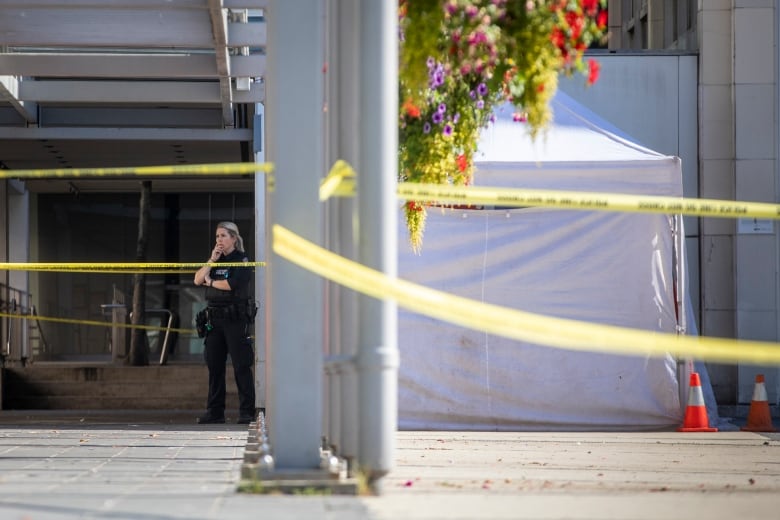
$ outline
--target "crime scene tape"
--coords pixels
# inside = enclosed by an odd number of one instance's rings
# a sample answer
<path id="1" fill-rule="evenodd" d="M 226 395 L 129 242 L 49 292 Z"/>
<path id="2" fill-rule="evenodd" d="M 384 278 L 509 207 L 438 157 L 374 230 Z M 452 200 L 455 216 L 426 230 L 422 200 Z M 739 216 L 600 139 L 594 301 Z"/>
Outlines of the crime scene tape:
<path id="1" fill-rule="evenodd" d="M 506 188 L 496 188 L 476 186 L 458 186 L 403 182 L 399 183 L 397 193 L 399 198 L 419 202 L 427 202 L 498 206 L 503 207 L 549 207 L 567 209 L 625 212 L 677 214 L 707 217 L 780 219 L 780 205 L 769 203 L 746 202 L 710 199 L 694 199 L 690 198 L 565 191 Z"/>
<path id="2" fill-rule="evenodd" d="M 356 172 L 346 161 L 338 160 L 334 164 L 326 177 L 322 182 L 320 186 L 319 197 L 320 202 L 326 200 L 332 196 L 349 196 L 354 194 L 354 180 L 356 176 Z"/>
<path id="3" fill-rule="evenodd" d="M 159 262 L 143 263 L 52 263 L 17 262 L 0 263 L 0 270 L 31 271 L 86 272 L 92 273 L 149 274 L 173 274 L 178 273 L 182 274 L 194 272 L 206 265 L 225 267 L 263 267 L 267 264 L 261 261 L 249 262 L 198 263 L 163 263 Z"/>
<path id="4" fill-rule="evenodd" d="M 550 207 L 554 208 L 622 212 L 677 214 L 692 216 L 729 218 L 757 218 L 780 219 L 780 204 L 733 201 L 726 200 L 587 192 L 474 186 L 461 186 L 405 182 L 399 182 L 396 194 L 400 199 L 442 204 L 473 205 L 483 205 L 503 207 Z M 340 160 L 335 163 L 320 187 L 320 200 L 324 201 L 332 196 L 354 196 L 356 172 L 347 162 Z"/>
<path id="5" fill-rule="evenodd" d="M 458 325 L 513 339 L 574 351 L 591 351 L 634 356 L 641 355 L 663 356 L 670 354 L 716 362 L 732 362 L 780 365 L 780 344 L 776 343 L 680 335 L 639 330 L 539 315 L 464 298 L 391 277 L 319 247 L 279 225 L 273 225 L 273 249 L 275 253 L 307 270 L 354 290 L 378 299 L 389 299 L 412 311 Z"/>
<path id="6" fill-rule="evenodd" d="M 107 327 L 114 327 L 131 329 L 135 328 L 150 331 L 159 331 L 163 332 L 168 331 L 178 333 L 184 335 L 194 335 L 197 333 L 195 329 L 171 328 L 169 329 L 165 327 L 146 325 L 134 325 L 130 323 L 113 322 L 90 320 L 80 320 L 68 318 L 50 317 L 45 316 L 4 313 L 0 312 L 0 317 L 16 319 L 35 320 L 45 322 Z"/>
<path id="7" fill-rule="evenodd" d="M 132 167 L 93 168 L 51 169 L 5 170 L 0 170 L 0 179 L 32 179 L 65 178 L 112 177 L 155 177 L 175 175 L 202 175 L 206 176 L 252 174 L 259 172 L 269 173 L 273 171 L 273 163 L 225 163 L 221 164 L 177 165 Z"/>

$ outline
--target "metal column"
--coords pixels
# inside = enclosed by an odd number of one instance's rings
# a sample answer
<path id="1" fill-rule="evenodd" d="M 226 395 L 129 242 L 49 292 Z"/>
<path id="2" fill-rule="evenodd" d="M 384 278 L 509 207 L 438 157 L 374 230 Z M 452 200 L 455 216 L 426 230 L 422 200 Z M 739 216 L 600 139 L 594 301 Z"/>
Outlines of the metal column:
<path id="1" fill-rule="evenodd" d="M 360 157 L 358 170 L 359 262 L 391 276 L 397 276 L 397 220 L 399 208 L 396 197 L 397 173 L 398 63 L 397 3 L 384 0 L 372 0 L 361 3 L 360 24 Z M 399 355 L 397 345 L 397 308 L 396 303 L 360 296 L 358 300 L 359 317 L 358 354 L 359 408 L 359 465 L 375 485 L 392 468 L 397 424 L 397 392 Z"/>
<path id="2" fill-rule="evenodd" d="M 267 208 L 271 223 L 281 225 L 317 244 L 321 243 L 321 205 L 318 198 L 319 182 L 324 174 L 323 155 L 323 5 L 320 0 L 272 0 L 267 11 L 268 26 L 266 104 L 267 159 L 275 164 L 275 186 Z M 266 276 L 268 358 L 267 403 L 268 429 L 277 469 L 306 469 L 319 467 L 322 420 L 323 340 L 323 284 L 320 278 L 272 253 L 268 246 L 270 264 Z"/>
<path id="3" fill-rule="evenodd" d="M 267 306 L 264 300 L 266 288 L 266 272 L 264 268 L 259 267 L 255 269 L 255 298 L 260 306 L 254 327 L 256 408 L 266 409 L 266 380 L 267 376 L 266 363 L 266 310 Z M 266 237 L 270 235 L 266 208 L 267 194 L 267 175 L 257 172 L 254 180 L 255 192 L 255 245 L 254 260 L 263 262 L 267 257 L 269 252 L 266 246 Z M 265 113 L 263 103 L 255 106 L 253 146 L 255 162 L 260 163 L 265 162 L 265 148 L 263 143 L 264 135 Z"/>
<path id="4" fill-rule="evenodd" d="M 328 78 L 326 98 L 328 104 L 327 160 L 328 167 L 341 158 L 356 168 L 359 159 L 360 111 L 358 65 L 360 46 L 358 26 L 361 0 L 328 0 Z M 329 372 L 329 392 L 330 404 L 327 437 L 339 456 L 349 461 L 350 474 L 355 469 L 353 464 L 358 454 L 358 398 L 357 377 L 354 363 L 345 360 L 355 358 L 357 347 L 357 317 L 356 294 L 351 290 L 332 283 L 328 286 L 329 307 L 328 332 L 332 356 L 346 361 L 333 364 Z M 354 198 L 337 198 L 326 201 L 327 216 L 325 236 L 327 248 L 349 259 L 356 259 L 354 229 L 356 210 Z"/>

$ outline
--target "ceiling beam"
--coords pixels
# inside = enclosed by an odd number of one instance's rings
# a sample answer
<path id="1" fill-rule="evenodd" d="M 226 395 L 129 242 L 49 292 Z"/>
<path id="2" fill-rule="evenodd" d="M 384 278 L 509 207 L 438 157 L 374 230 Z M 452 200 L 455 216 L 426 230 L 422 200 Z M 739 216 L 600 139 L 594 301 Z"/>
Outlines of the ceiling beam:
<path id="1" fill-rule="evenodd" d="M 164 104 L 168 105 L 211 104 L 223 105 L 223 96 L 220 85 L 216 82 L 194 81 L 82 81 L 51 80 L 40 81 L 27 80 L 19 83 L 18 92 L 18 100 L 42 103 L 76 103 L 93 104 L 106 103 L 119 105 L 132 104 Z M 262 83 L 252 82 L 249 91 L 231 92 L 232 102 L 243 103 L 258 103 L 264 100 L 264 89 Z"/>
<path id="2" fill-rule="evenodd" d="M 227 44 L 227 10 L 223 9 L 222 0 L 208 0 L 208 4 L 216 63 L 216 67 L 219 79 L 219 84 L 223 118 L 223 122 L 226 127 L 234 126 L 232 94 L 230 71 L 230 59 Z"/>
<path id="3" fill-rule="evenodd" d="M 7 102 L 17 111 L 28 124 L 33 124 L 37 123 L 37 107 L 35 103 L 30 101 L 26 102 L 19 99 L 18 95 L 19 87 L 19 80 L 12 76 L 0 76 L 0 100 Z"/>
<path id="4" fill-rule="evenodd" d="M 205 128 L 218 129 L 223 127 L 220 107 L 205 108 L 192 106 L 162 108 L 155 106 L 144 107 L 130 106 L 92 106 L 71 105 L 67 106 L 42 106 L 39 115 L 39 125 L 43 127 L 66 126 L 89 127 L 155 127 L 178 128 Z"/>
<path id="5" fill-rule="evenodd" d="M 0 127 L 0 140 L 27 140 L 31 139 L 70 140 L 91 140 L 158 141 L 162 140 L 183 141 L 242 141 L 251 142 L 253 138 L 253 130 L 232 128 L 224 129 L 156 128 L 88 127 Z"/>
<path id="6" fill-rule="evenodd" d="M 212 24 L 202 11 L 189 9 L 172 10 L 163 8 L 149 9 L 130 8 L 96 9 L 77 9 L 64 7 L 40 8 L 0 8 L 0 44 L 12 47 L 68 47 L 73 48 L 106 47 L 110 48 L 213 49 Z M 225 46 L 265 47 L 265 23 L 240 24 L 227 23 L 225 34 L 235 33 L 234 41 L 226 39 Z M 232 29 L 232 25 L 243 26 Z"/>
<path id="7" fill-rule="evenodd" d="M 194 54 L 100 54 L 75 53 L 0 53 L 0 70 L 7 74 L 15 76 L 41 77 L 128 78 L 218 78 L 218 70 L 214 55 L 210 53 Z M 265 75 L 266 59 L 264 55 L 255 54 L 247 56 L 231 56 L 228 69 L 231 76 L 238 77 L 260 77 Z"/>
<path id="8" fill-rule="evenodd" d="M 230 47 L 258 47 L 257 42 L 262 42 L 262 47 L 265 47 L 267 39 L 267 27 L 265 23 L 251 22 L 237 22 L 228 24 L 228 34 L 227 45 Z"/>
<path id="9" fill-rule="evenodd" d="M 207 9 L 206 4 L 204 0 L 98 0 L 69 0 L 65 2 L 61 0 L 0 0 L 0 8 L 40 8 L 51 7 L 80 9 L 87 8 L 92 9 L 119 8 L 130 8 L 147 9 L 151 8 L 180 9 Z M 224 0 L 224 7 L 232 8 L 264 9 L 268 7 L 269 0 Z"/>
<path id="10" fill-rule="evenodd" d="M 270 0 L 223 0 L 223 3 L 226 8 L 237 9 L 267 9 Z"/>

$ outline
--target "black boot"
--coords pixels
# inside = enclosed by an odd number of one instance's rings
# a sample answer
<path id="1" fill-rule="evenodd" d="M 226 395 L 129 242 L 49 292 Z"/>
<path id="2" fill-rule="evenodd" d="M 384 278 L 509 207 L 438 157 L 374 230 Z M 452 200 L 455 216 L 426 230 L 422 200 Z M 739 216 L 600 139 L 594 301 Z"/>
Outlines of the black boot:
<path id="1" fill-rule="evenodd" d="M 206 413 L 198 418 L 197 421 L 198 424 L 220 424 L 225 423 L 225 419 L 224 414 L 220 415 L 217 415 L 210 412 L 206 412 Z"/>

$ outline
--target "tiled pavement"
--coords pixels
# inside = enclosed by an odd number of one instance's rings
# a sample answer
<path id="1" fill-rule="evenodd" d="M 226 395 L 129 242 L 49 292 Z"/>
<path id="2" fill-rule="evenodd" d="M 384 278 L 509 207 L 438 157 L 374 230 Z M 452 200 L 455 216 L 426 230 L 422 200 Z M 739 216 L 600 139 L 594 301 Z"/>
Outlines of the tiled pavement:
<path id="1" fill-rule="evenodd" d="M 683 434 L 676 432 L 617 433 L 579 432 L 398 432 L 396 468 L 384 479 L 382 496 L 258 495 L 237 492 L 248 431 L 246 425 L 231 424 L 202 426 L 194 424 L 195 413 L 67 412 L 28 412 L 0 411 L 0 520 L 89 519 L 192 520 L 205 519 L 405 519 L 652 519 L 780 518 L 780 433 L 733 432 Z"/>

